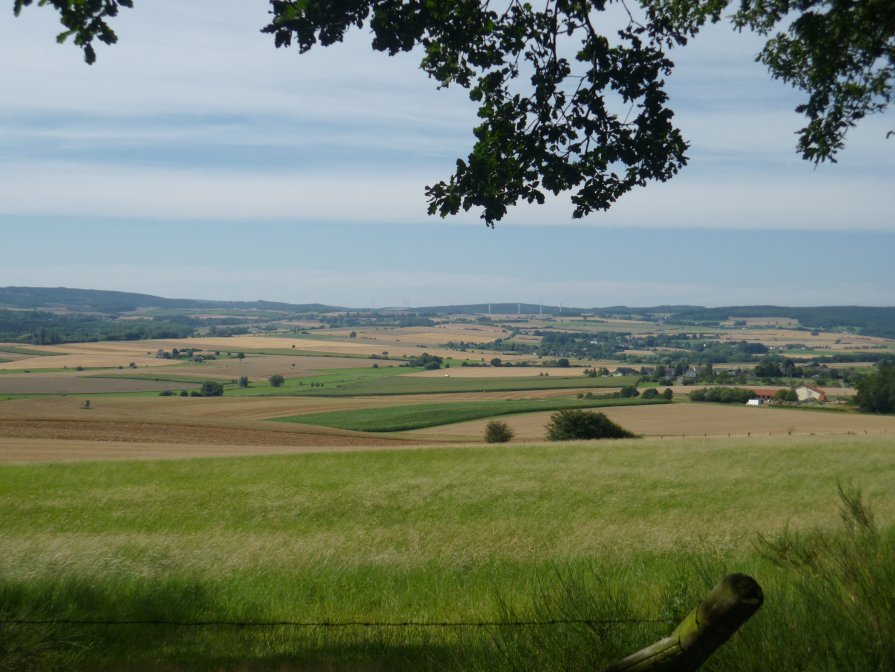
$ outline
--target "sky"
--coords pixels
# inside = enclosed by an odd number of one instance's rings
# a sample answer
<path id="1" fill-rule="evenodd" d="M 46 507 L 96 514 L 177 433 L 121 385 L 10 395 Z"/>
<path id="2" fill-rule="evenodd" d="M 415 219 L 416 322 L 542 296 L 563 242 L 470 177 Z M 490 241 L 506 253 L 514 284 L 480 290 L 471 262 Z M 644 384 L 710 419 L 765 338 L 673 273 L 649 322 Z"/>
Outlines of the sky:
<path id="1" fill-rule="evenodd" d="M 668 304 L 895 305 L 895 139 L 885 140 L 895 125 L 895 112 L 869 118 L 850 133 L 838 163 L 813 166 L 795 153 L 800 93 L 772 79 L 754 57 L 761 43 L 755 36 L 716 25 L 670 55 L 677 65 L 667 84 L 677 121 L 690 143 L 689 164 L 674 180 L 637 189 L 607 211 L 574 221 L 568 194 L 549 199 L 544 206 L 517 205 L 492 231 L 472 212 L 448 220 L 427 216 L 424 186 L 447 178 L 471 147 L 476 108 L 461 88 L 441 90 L 418 69 L 419 52 L 391 58 L 372 51 L 367 30 L 355 30 L 343 44 L 299 55 L 297 49 L 274 49 L 271 37 L 258 31 L 268 20 L 266 0 L 139 0 L 114 21 L 119 44 L 98 49 L 98 63 L 87 67 L 75 45 L 57 45 L 58 22 L 52 10 L 33 6 L 14 19 L 9 6 L 0 23 L 0 285 L 59 286 L 141 292 L 179 298 L 315 302 L 356 307 L 411 306 L 516 301 L 583 307 Z"/>

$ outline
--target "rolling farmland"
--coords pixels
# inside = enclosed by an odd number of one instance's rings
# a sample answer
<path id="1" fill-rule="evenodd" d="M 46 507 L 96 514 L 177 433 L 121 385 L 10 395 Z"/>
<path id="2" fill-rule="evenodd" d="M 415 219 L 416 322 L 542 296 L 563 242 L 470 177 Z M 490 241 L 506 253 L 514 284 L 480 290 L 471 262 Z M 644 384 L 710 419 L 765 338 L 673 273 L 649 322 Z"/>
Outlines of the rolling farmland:
<path id="1" fill-rule="evenodd" d="M 442 347 L 449 341 L 483 342 L 508 337 L 510 330 L 494 325 L 329 330 L 325 333 L 3 347 L 0 381 L 0 504 L 11 513 L 0 520 L 0 609 L 17 618 L 129 621 L 143 615 L 180 622 L 533 621 L 625 614 L 636 620 L 678 618 L 706 586 L 729 570 L 749 571 L 775 596 L 755 625 L 723 650 L 716 669 L 763 670 L 772 631 L 805 606 L 795 578 L 755 551 L 758 536 L 836 525 L 836 482 L 860 484 L 886 531 L 895 515 L 892 484 L 895 417 L 859 415 L 840 402 L 815 410 L 688 403 L 689 386 L 671 385 L 673 400 L 620 397 L 623 388 L 651 389 L 636 375 L 585 376 L 585 367 L 618 366 L 610 361 L 560 363 L 494 349 Z M 123 659 L 135 670 L 238 669 L 243 670 L 524 669 L 527 661 L 547 659 L 549 669 L 592 669 L 659 637 L 667 626 L 643 622 L 595 640 L 591 630 L 557 625 L 550 636 L 538 626 L 513 640 L 499 630 L 337 628 L 332 630 L 258 626 L 238 631 L 151 625 L 70 625 L 49 627 L 37 641 L 30 630 L 0 630 L 34 661 L 34 669 L 115 669 Z M 603 442 L 544 443 L 544 427 L 553 409 L 593 408 L 642 438 Z M 507 446 L 483 446 L 484 427 L 493 418 L 507 423 L 516 435 Z M 434 371 L 413 364 L 423 352 L 446 358 Z M 196 397 L 204 380 L 222 383 L 222 396 Z M 809 651 L 808 636 L 788 645 L 794 651 Z M 157 351 L 190 353 L 180 359 L 155 357 Z M 854 394 L 844 387 L 828 389 L 831 398 Z M 158 627 L 167 628 L 165 648 L 158 649 Z M 487 366 L 492 357 L 524 366 Z"/>

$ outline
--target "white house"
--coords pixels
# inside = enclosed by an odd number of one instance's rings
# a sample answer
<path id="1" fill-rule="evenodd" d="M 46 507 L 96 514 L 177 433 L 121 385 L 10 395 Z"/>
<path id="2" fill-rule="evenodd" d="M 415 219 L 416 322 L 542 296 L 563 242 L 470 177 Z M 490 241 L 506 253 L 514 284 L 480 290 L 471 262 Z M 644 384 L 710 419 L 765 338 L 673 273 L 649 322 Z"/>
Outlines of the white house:
<path id="1" fill-rule="evenodd" d="M 826 397 L 823 391 L 818 388 L 803 384 L 795 388 L 795 392 L 799 401 L 801 402 L 808 401 L 826 401 Z"/>

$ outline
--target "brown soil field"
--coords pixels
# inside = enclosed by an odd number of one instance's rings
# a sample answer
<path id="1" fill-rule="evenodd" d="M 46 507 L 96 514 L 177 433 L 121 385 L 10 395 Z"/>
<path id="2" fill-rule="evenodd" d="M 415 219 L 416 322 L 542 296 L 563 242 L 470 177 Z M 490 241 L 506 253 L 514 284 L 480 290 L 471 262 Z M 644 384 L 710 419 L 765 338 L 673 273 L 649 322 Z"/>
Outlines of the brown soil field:
<path id="1" fill-rule="evenodd" d="M 355 409 L 384 407 L 409 404 L 467 402 L 512 399 L 550 398 L 574 395 L 577 390 L 539 390 L 533 391 L 383 396 L 361 398 L 291 397 L 225 397 L 221 398 L 139 397 L 100 398 L 92 400 L 90 409 L 81 408 L 83 400 L 73 397 L 58 396 L 0 401 L 0 420 L 62 420 L 152 423 L 172 425 L 204 425 L 216 427 L 235 427 L 284 432 L 296 431 L 292 424 L 266 422 L 270 418 L 300 414 Z M 318 427 L 311 430 L 303 427 L 302 431 L 327 434 L 340 433 L 340 430 Z"/>
<path id="2" fill-rule="evenodd" d="M 213 339 L 203 338 L 190 339 L 188 343 L 194 347 L 199 347 L 209 350 L 222 350 L 232 352 L 240 350 L 250 351 L 260 349 L 292 349 L 293 344 L 298 350 L 368 357 L 374 354 L 378 355 L 385 351 L 391 356 L 416 356 L 424 352 L 448 358 L 461 358 L 468 354 L 442 348 L 425 346 L 414 341 L 413 337 L 376 340 L 364 340 L 360 338 L 341 340 L 318 340 L 295 338 L 284 338 L 264 336 L 237 336 L 239 337 Z M 175 343 L 175 347 L 184 347 L 180 345 Z"/>
<path id="3" fill-rule="evenodd" d="M 247 445 L 163 443 L 45 439 L 11 439 L 0 437 L 0 463 L 68 462 L 81 461 L 177 459 L 269 454 L 282 454 L 390 449 L 395 447 L 395 443 L 344 440 L 328 442 L 315 441 L 305 445 Z M 413 448 L 405 444 L 400 444 L 402 448 Z"/>
<path id="4" fill-rule="evenodd" d="M 0 420 L 66 420 L 116 422 L 134 422 L 188 425 L 199 424 L 220 427 L 262 428 L 266 431 L 292 431 L 291 425 L 265 422 L 258 425 L 259 420 L 307 412 L 316 412 L 382 406 L 396 403 L 386 397 L 363 400 L 349 398 L 265 397 L 248 398 L 136 397 L 101 398 L 92 400 L 90 409 L 82 409 L 83 400 L 72 397 L 48 397 L 3 401 L 0 405 Z M 321 433 L 331 433 L 337 431 L 320 428 Z"/>
<path id="5" fill-rule="evenodd" d="M 761 436 L 791 434 L 807 435 L 883 433 L 892 434 L 895 444 L 895 416 L 881 416 L 852 413 L 824 412 L 693 403 L 635 407 L 603 408 L 606 415 L 630 431 L 646 436 L 734 436 Z M 479 420 L 404 433 L 418 440 L 445 440 L 470 441 L 481 440 L 488 420 Z M 544 428 L 551 412 L 535 413 L 500 417 L 516 432 L 515 442 L 544 440 Z"/>
<path id="6" fill-rule="evenodd" d="M 355 368 L 372 366 L 372 362 L 354 358 L 279 355 L 247 355 L 245 359 L 216 359 L 200 364 L 176 362 L 165 373 L 184 376 L 218 378 L 230 380 L 245 375 L 254 381 L 265 380 L 275 374 L 281 374 L 288 378 L 301 376 L 324 369 L 332 369 Z M 111 373 L 126 375 L 134 372 L 126 370 Z M 380 367 L 388 364 L 380 362 Z"/>
<path id="7" fill-rule="evenodd" d="M 19 369 L 39 370 L 44 369 L 68 368 L 73 370 L 80 366 L 87 368 L 106 367 L 116 369 L 119 365 L 127 368 L 132 361 L 140 368 L 149 367 L 167 366 L 171 364 L 171 360 L 156 359 L 145 355 L 125 354 L 77 353 L 49 357 L 45 356 L 34 356 L 0 364 L 0 370 Z"/>
<path id="8" fill-rule="evenodd" d="M 448 323 L 430 327 L 373 328 L 367 329 L 356 329 L 357 339 L 383 343 L 393 343 L 397 342 L 427 345 L 436 345 L 446 343 L 450 341 L 485 342 L 492 341 L 499 338 L 506 338 L 510 336 L 509 332 L 498 326 L 454 324 Z M 348 328 L 327 332 L 342 338 L 349 338 L 349 333 L 354 329 Z"/>
<path id="9" fill-rule="evenodd" d="M 131 392 L 173 390 L 197 388 L 194 384 L 144 380 L 89 377 L 67 373 L 34 373 L 32 374 L 9 374 L 0 376 L 0 394 L 84 394 L 118 392 Z"/>
<path id="10" fill-rule="evenodd" d="M 407 443 L 399 439 L 354 432 L 344 432 L 286 431 L 202 425 L 174 425 L 150 423 L 80 420 L 0 420 L 0 437 L 11 439 L 45 439 L 62 440 L 184 444 L 202 444 L 244 446 L 303 446 L 360 444 L 365 445 L 391 445 Z"/>

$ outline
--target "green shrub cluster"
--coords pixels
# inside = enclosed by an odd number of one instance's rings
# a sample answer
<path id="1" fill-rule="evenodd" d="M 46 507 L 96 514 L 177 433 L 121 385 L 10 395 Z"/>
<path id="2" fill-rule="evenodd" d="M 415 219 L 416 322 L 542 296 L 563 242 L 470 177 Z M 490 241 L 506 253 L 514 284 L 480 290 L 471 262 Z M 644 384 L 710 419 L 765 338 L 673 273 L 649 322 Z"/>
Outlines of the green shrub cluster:
<path id="1" fill-rule="evenodd" d="M 508 442 L 513 438 L 515 433 L 506 422 L 498 421 L 489 421 L 486 426 L 484 438 L 486 443 L 504 443 Z"/>
<path id="2" fill-rule="evenodd" d="M 576 409 L 564 409 L 553 414 L 548 422 L 546 427 L 548 440 L 555 441 L 574 440 L 633 438 L 636 435 L 619 426 L 602 413 L 584 411 Z"/>

